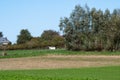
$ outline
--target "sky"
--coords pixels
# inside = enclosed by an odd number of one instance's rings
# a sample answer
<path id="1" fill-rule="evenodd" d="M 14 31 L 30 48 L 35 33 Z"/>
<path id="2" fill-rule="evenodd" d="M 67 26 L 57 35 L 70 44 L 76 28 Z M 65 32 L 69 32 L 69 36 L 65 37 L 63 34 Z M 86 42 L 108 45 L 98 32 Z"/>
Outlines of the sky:
<path id="1" fill-rule="evenodd" d="M 17 39 L 17 35 L 19 35 L 21 30 L 24 29 L 28 29 L 32 36 L 36 37 L 40 37 L 44 30 L 49 30 L 49 29 L 57 31 L 61 31 L 59 29 L 60 18 L 63 17 L 69 17 L 71 12 L 74 10 L 75 5 L 81 5 L 82 7 L 86 4 L 91 8 L 95 7 L 96 9 L 100 9 L 104 11 L 104 10 L 108 8 L 111 12 L 115 9 L 116 9 L 120 8 L 120 0 L 0 0 L 0 32 L 2 32 L 4 36 L 5 37 L 6 37 L 13 43 L 15 43 Z"/>

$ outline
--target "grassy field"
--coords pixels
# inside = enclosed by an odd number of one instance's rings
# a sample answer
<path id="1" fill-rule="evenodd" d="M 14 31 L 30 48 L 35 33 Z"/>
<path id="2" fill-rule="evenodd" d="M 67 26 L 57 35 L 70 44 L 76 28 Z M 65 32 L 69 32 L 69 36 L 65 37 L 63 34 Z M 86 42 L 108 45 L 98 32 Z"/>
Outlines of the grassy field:
<path id="1" fill-rule="evenodd" d="M 93 51 L 86 52 L 82 51 L 69 51 L 62 49 L 58 49 L 56 50 L 17 50 L 7 51 L 8 55 L 6 56 L 2 56 L 2 51 L 0 51 L 0 80 L 120 80 L 120 52 L 109 52 L 105 51 L 101 52 Z"/>
<path id="2" fill-rule="evenodd" d="M 35 70 L 8 70 L 0 71 L 0 80 L 120 80 L 120 66 L 116 66 L 112 67 L 107 67 L 91 68 L 87 68 L 71 69 L 51 69 Z"/>
<path id="3" fill-rule="evenodd" d="M 1 50 L 0 53 L 0 58 L 12 58 L 25 57 L 29 57 L 42 55 L 51 54 L 56 54 L 69 55 L 74 55 L 72 54 L 76 55 L 80 55 L 78 54 L 83 55 L 120 55 L 120 52 L 116 52 L 102 51 L 103 52 L 91 51 L 86 52 L 84 51 L 69 51 L 62 49 L 58 49 L 56 50 L 17 50 L 5 51 L 9 54 L 6 56 L 1 56 L 2 52 Z"/>

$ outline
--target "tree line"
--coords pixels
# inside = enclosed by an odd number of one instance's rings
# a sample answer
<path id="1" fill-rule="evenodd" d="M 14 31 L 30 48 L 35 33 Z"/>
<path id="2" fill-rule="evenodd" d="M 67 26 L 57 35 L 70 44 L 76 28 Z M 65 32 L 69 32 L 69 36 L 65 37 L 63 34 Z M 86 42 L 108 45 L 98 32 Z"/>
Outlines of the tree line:
<path id="1" fill-rule="evenodd" d="M 57 48 L 64 48 L 64 37 L 59 34 L 60 33 L 53 30 L 46 30 L 40 35 L 42 36 L 37 37 L 33 37 L 30 32 L 26 29 L 22 29 L 20 32 L 20 33 L 17 37 L 17 39 L 16 44 L 12 44 L 7 46 L 7 49 L 11 50 L 22 49 L 47 49 L 49 45 L 50 46 L 55 46 Z M 0 31 L 0 36 L 3 37 L 2 31 L 1 33 Z M 2 47 L 1 48 L 2 50 Z"/>
<path id="2" fill-rule="evenodd" d="M 78 50 L 93 51 L 95 50 L 100 51 L 104 50 L 111 51 L 116 51 L 120 50 L 120 13 L 120 9 L 114 9 L 111 13 L 109 9 L 107 9 L 104 11 L 94 8 L 91 9 L 86 5 L 83 7 L 79 5 L 76 5 L 75 8 L 70 15 L 70 17 L 65 17 L 60 19 L 60 23 L 59 26 L 61 31 L 63 31 L 63 36 L 62 36 L 57 32 L 53 30 L 45 30 L 40 37 L 33 37 L 27 29 L 22 29 L 17 37 L 17 43 L 12 45 L 8 46 L 8 49 L 12 50 L 17 49 L 30 49 L 39 48 L 41 49 L 46 48 L 49 46 L 55 46 L 61 48 L 65 48 L 68 50 Z M 0 36 L 3 36 L 2 32 L 0 32 Z"/>
<path id="3" fill-rule="evenodd" d="M 81 5 L 76 5 L 75 8 L 70 15 L 70 17 L 65 17 L 60 19 L 60 23 L 59 25 L 61 32 L 62 30 L 65 38 L 66 48 L 69 50 L 80 50 L 91 51 L 96 50 L 101 51 L 103 50 L 112 51 L 116 50 L 114 51 L 120 50 L 120 9 L 114 9 L 113 12 L 110 12 L 109 8 L 104 11 L 100 10 L 100 9 L 98 10 L 95 8 L 90 9 L 86 4 L 84 7 L 79 6 Z"/>

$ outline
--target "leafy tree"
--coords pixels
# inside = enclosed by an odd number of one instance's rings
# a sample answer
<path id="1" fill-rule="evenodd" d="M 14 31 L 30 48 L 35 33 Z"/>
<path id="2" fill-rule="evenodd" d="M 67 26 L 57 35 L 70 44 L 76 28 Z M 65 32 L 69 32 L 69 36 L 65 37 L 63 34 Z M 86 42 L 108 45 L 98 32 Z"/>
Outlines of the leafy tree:
<path id="1" fill-rule="evenodd" d="M 89 34 L 90 26 L 90 21 L 89 17 L 90 17 L 89 13 L 89 9 L 86 5 L 85 9 L 79 5 L 77 5 L 70 16 L 70 18 L 66 18 L 62 19 L 61 17 L 59 28 L 60 27 L 61 30 L 63 30 L 65 36 L 67 49 L 70 50 L 79 50 L 83 48 L 87 42 L 88 40 L 86 39 L 89 39 L 85 36 Z"/>
<path id="2" fill-rule="evenodd" d="M 51 40 L 55 37 L 53 36 L 59 36 L 59 33 L 53 30 L 46 30 L 41 34 L 41 38 L 44 40 Z"/>
<path id="3" fill-rule="evenodd" d="M 42 45 L 44 47 L 53 46 L 60 47 L 64 47 L 64 38 L 63 37 L 59 35 L 59 33 L 53 30 L 45 30 L 42 34 L 40 40 L 40 42 L 42 42 L 41 46 Z"/>
<path id="4" fill-rule="evenodd" d="M 71 14 L 69 18 L 65 17 L 60 19 L 60 25 L 59 23 L 60 30 L 62 30 L 65 36 L 66 46 L 68 50 L 109 50 L 111 51 L 116 50 L 120 50 L 120 30 L 120 9 L 115 9 L 112 14 L 110 13 L 109 9 L 106 9 L 104 13 L 102 10 L 96 10 L 96 8 L 92 8 L 91 11 L 87 5 L 84 6 L 86 7 L 82 7 L 79 5 L 77 5 Z"/>
<path id="5" fill-rule="evenodd" d="M 30 33 L 27 29 L 23 29 L 20 31 L 20 35 L 17 36 L 17 44 L 23 44 L 31 40 L 32 37 Z"/>
<path id="6" fill-rule="evenodd" d="M 111 36 L 112 40 L 111 38 L 112 42 L 112 49 L 116 50 L 120 49 L 120 30 L 119 32 L 120 28 L 120 9 L 114 9 L 114 10 L 111 17 L 112 26 L 111 29 L 112 33 Z"/>
<path id="7" fill-rule="evenodd" d="M 111 46 L 111 41 L 112 43 L 111 39 L 112 41 L 111 37 L 112 39 L 111 34 L 111 29 L 109 28 L 113 27 L 111 21 L 111 15 L 109 9 L 106 9 L 104 13 L 103 18 L 104 24 L 102 25 L 104 25 L 102 29 L 104 31 L 102 32 L 103 38 L 103 45 L 105 50 L 108 50 Z"/>
<path id="8" fill-rule="evenodd" d="M 1 31 L 0 33 L 0 37 L 3 37 L 3 35 Z"/>
<path id="9" fill-rule="evenodd" d="M 39 48 L 40 47 L 40 43 L 39 39 L 40 41 L 39 37 L 33 37 L 30 41 L 26 42 L 27 47 L 30 49 L 35 48 Z"/>
<path id="10" fill-rule="evenodd" d="M 65 42 L 64 37 L 60 36 L 56 36 L 52 39 L 52 43 L 54 44 L 51 44 L 59 48 L 64 48 L 66 46 L 64 44 L 66 43 L 64 42 L 64 40 Z"/>

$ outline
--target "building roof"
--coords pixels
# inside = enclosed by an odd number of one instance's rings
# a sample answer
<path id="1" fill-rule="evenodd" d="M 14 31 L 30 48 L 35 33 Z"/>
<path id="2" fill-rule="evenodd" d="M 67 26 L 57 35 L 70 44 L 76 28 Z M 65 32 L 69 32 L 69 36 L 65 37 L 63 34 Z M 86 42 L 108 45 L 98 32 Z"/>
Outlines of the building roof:
<path id="1" fill-rule="evenodd" d="M 0 45 L 4 43 L 10 43 L 10 41 L 5 37 L 0 37 Z"/>

